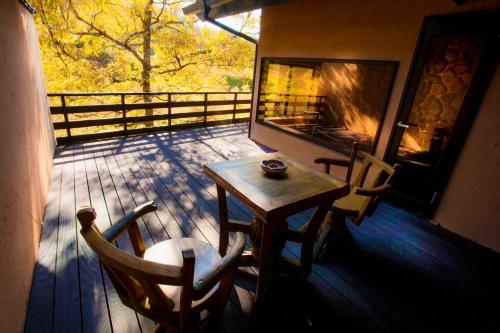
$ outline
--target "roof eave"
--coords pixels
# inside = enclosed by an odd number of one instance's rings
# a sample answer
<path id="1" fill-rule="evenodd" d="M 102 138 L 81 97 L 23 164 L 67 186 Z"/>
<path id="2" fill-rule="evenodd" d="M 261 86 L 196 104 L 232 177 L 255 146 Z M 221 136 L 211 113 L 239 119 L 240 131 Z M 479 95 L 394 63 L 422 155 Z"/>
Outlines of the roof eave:
<path id="1" fill-rule="evenodd" d="M 254 10 L 288 1 L 291 0 L 237 0 L 239 1 L 231 0 L 207 0 L 207 5 L 211 8 L 210 13 L 210 17 L 214 19 L 233 15 Z M 198 0 L 193 4 L 182 9 L 185 15 L 190 15 L 195 14 L 202 18 L 203 18 L 204 6 L 203 0 Z"/>

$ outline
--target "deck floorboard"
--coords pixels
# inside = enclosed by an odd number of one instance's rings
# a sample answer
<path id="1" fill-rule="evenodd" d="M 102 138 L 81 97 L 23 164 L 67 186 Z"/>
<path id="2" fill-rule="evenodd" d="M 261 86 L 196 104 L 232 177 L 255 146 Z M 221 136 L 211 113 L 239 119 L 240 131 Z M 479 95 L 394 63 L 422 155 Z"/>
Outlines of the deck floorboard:
<path id="1" fill-rule="evenodd" d="M 155 200 L 159 209 L 138 222 L 147 246 L 172 237 L 191 237 L 203 240 L 217 247 L 219 231 L 216 186 L 203 172 L 203 164 L 258 154 L 271 151 L 248 139 L 246 125 L 229 125 L 216 127 L 70 145 L 56 148 L 53 175 L 45 213 L 38 260 L 35 272 L 24 332 L 147 332 L 154 326 L 151 321 L 123 306 L 106 273 L 79 233 L 79 226 L 74 215 L 79 206 L 90 203 L 97 211 L 99 228 L 104 229 L 123 216 L 126 211 L 146 201 Z M 306 282 L 281 275 L 270 287 L 266 301 L 260 308 L 254 305 L 255 281 L 244 274 L 238 275 L 221 325 L 214 329 L 218 332 L 329 332 L 333 331 L 370 332 L 499 332 L 500 260 L 498 255 L 464 242 L 405 210 L 383 203 L 376 212 L 359 227 L 349 225 L 359 247 L 359 251 L 347 257 L 327 256 L 323 262 L 314 264 L 312 273 Z M 228 205 L 230 218 L 249 221 L 252 216 L 251 210 L 229 195 Z M 312 212 L 306 212 L 289 218 L 289 224 L 294 227 L 301 226 Z M 300 250 L 297 244 L 287 243 L 282 254 L 296 258 Z M 129 241 L 125 235 L 118 240 L 117 246 L 128 252 L 134 252 Z"/>

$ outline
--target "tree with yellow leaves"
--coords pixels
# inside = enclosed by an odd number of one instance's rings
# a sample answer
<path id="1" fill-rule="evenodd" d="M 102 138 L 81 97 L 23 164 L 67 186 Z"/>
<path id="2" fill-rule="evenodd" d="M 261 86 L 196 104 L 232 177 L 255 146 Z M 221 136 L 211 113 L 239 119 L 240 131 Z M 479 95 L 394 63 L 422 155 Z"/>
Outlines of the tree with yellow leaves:
<path id="1" fill-rule="evenodd" d="M 84 92 L 109 91 L 228 91 L 249 90 L 253 75 L 254 45 L 223 31 L 198 24 L 194 17 L 183 17 L 181 6 L 185 1 L 149 0 L 36 0 L 35 4 L 40 13 L 37 17 L 43 61 L 49 92 L 77 91 Z M 243 18 L 242 28 L 255 29 L 256 19 L 247 13 Z M 145 101 L 149 101 L 146 94 Z"/>

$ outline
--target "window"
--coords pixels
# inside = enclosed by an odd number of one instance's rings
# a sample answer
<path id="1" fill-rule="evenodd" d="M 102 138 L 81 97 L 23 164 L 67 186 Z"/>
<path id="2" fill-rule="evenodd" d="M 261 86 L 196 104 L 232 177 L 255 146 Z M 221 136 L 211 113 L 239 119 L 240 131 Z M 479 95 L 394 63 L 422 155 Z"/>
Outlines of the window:
<path id="1" fill-rule="evenodd" d="M 355 61 L 308 59 L 262 58 L 257 117 L 258 122 L 278 129 L 335 150 L 346 153 L 350 151 L 353 141 L 360 142 L 362 149 L 369 152 L 374 149 L 386 108 L 398 62 L 382 61 Z"/>

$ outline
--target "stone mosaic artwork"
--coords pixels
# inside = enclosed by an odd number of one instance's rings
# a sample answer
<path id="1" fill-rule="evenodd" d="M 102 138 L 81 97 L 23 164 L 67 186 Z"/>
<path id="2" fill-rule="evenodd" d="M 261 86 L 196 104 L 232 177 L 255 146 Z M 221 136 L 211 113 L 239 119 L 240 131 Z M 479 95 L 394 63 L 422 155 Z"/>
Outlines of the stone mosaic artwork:
<path id="1" fill-rule="evenodd" d="M 438 35 L 433 37 L 423 72 L 418 86 L 408 122 L 412 127 L 406 129 L 399 150 L 399 155 L 419 157 L 421 159 L 427 155 L 430 163 L 433 156 L 437 156 L 444 146 L 453 126 L 481 57 L 482 41 L 479 37 L 467 35 Z"/>

